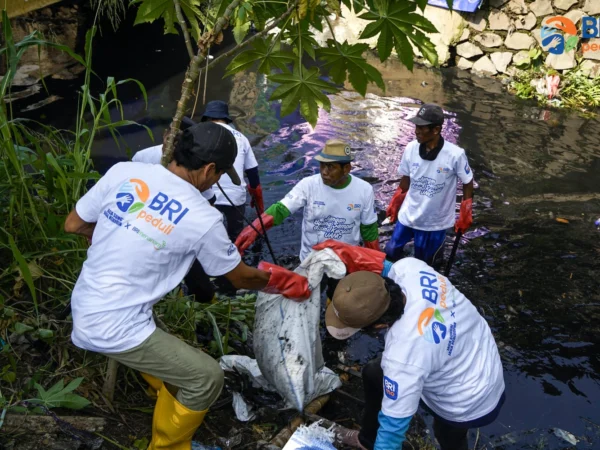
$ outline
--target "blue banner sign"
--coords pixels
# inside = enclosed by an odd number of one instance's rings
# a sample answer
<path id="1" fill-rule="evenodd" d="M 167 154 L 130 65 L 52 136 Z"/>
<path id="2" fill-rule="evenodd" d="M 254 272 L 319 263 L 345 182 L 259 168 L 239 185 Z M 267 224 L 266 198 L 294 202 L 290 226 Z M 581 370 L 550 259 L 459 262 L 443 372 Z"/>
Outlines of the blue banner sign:
<path id="1" fill-rule="evenodd" d="M 479 7 L 483 0 L 453 0 L 453 10 L 467 12 L 475 12 Z M 448 9 L 448 6 L 446 0 L 428 0 L 428 4 L 434 6 L 440 7 Z"/>

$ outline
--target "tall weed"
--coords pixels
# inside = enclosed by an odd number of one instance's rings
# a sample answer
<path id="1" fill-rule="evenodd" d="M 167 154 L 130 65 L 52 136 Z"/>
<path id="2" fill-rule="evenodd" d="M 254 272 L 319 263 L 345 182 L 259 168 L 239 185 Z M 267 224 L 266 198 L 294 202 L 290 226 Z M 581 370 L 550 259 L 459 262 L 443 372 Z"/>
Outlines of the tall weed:
<path id="1" fill-rule="evenodd" d="M 45 365 L 51 357 L 55 368 L 62 369 L 72 358 L 66 344 L 71 325 L 66 321 L 71 292 L 86 256 L 87 244 L 84 238 L 65 234 L 62 229 L 65 218 L 88 188 L 100 175 L 93 170 L 91 152 L 97 134 L 109 132 L 119 144 L 119 127 L 137 124 L 125 119 L 121 102 L 118 98 L 118 87 L 125 83 L 136 83 L 147 103 L 146 92 L 142 84 L 135 80 L 116 81 L 112 76 L 106 80 L 104 90 L 94 95 L 90 89 L 92 70 L 92 44 L 96 31 L 95 25 L 86 33 L 85 54 L 83 58 L 67 47 L 48 42 L 36 30 L 19 42 L 14 41 L 7 13 L 2 11 L 2 29 L 5 47 L 0 50 L 0 56 L 5 60 L 7 69 L 0 83 L 0 234 L 0 349 L 0 358 L 11 360 L 2 378 L 14 380 L 0 394 L 0 411 L 18 403 L 26 393 L 35 387 L 44 399 L 42 384 L 19 385 L 20 376 L 7 375 L 19 372 L 18 361 L 29 356 L 18 345 L 32 346 L 39 342 L 46 344 Z M 10 102 L 11 88 L 20 59 L 27 49 L 51 45 L 65 52 L 85 67 L 84 83 L 81 87 L 77 111 L 72 112 L 75 122 L 73 130 L 60 130 L 46 124 L 14 117 Z M 60 370 L 41 369 L 46 375 L 59 376 Z M 62 378 L 49 392 L 62 385 Z M 84 359 L 81 367 L 88 367 Z"/>

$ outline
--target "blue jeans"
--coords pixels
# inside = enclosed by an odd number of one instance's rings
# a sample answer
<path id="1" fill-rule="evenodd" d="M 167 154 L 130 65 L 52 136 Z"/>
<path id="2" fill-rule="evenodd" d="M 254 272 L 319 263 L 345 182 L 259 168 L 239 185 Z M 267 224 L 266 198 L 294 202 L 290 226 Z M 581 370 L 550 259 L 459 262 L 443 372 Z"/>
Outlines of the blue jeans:
<path id="1" fill-rule="evenodd" d="M 436 255 L 442 248 L 445 240 L 446 230 L 430 231 L 424 231 L 415 229 L 405 226 L 398 221 L 391 237 L 385 248 L 385 253 L 390 260 L 395 262 L 401 258 L 404 246 L 410 241 L 414 239 L 415 257 L 431 265 Z"/>

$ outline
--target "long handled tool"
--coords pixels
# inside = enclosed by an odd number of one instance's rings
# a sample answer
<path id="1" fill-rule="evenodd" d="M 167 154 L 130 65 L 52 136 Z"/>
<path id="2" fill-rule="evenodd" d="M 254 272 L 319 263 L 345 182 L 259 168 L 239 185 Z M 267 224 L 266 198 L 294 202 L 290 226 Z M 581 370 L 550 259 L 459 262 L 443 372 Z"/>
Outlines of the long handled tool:
<path id="1" fill-rule="evenodd" d="M 217 181 L 217 186 L 221 192 L 227 200 L 234 208 L 243 219 L 259 236 L 263 237 L 267 245 L 269 251 L 273 260 L 274 264 L 279 265 L 273 251 L 260 213 L 259 213 L 256 200 L 254 200 L 255 207 L 262 229 L 262 233 L 257 230 L 253 225 L 235 206 L 232 201 L 224 191 Z"/>
<path id="2" fill-rule="evenodd" d="M 447 278 L 449 274 L 454 261 L 459 244 L 462 236 L 462 232 L 458 231 L 456 234 L 455 240 L 453 246 L 444 274 Z"/>

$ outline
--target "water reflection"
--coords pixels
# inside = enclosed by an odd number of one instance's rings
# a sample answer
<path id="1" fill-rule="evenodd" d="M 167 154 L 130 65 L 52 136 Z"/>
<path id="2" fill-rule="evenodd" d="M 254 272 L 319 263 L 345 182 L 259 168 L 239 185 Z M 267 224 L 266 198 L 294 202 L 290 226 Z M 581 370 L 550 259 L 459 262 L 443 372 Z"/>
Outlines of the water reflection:
<path id="1" fill-rule="evenodd" d="M 576 448 L 594 448 L 600 415 L 594 405 L 600 400 L 598 344 L 598 320 L 600 316 L 600 285 L 596 275 L 600 273 L 598 233 L 592 223 L 600 214 L 600 134 L 600 122 L 564 112 L 545 111 L 504 94 L 498 82 L 450 72 L 417 69 L 411 74 L 387 63 L 386 94 L 374 89 L 365 98 L 347 91 L 332 97 L 331 113 L 322 112 L 314 129 L 297 117 L 282 121 L 279 130 L 268 132 L 256 149 L 264 175 L 266 204 L 279 200 L 299 179 L 317 172 L 318 167 L 313 158 L 328 138 L 346 139 L 356 152 L 354 173 L 374 183 L 378 208 L 385 208 L 398 179 L 395 172 L 406 144 L 414 138 L 413 125 L 405 120 L 413 116 L 421 102 L 439 101 L 449 115 L 442 135 L 466 149 L 480 185 L 475 201 L 475 228 L 486 227 L 484 232 L 472 238 L 460 249 L 452 279 L 476 304 L 492 327 L 500 348 L 506 372 L 508 401 L 497 423 L 483 429 L 480 441 L 490 448 L 566 448 L 569 444 L 553 428 L 568 430 L 580 440 Z M 270 231 L 277 252 L 297 252 L 300 240 L 301 215 Z M 381 336 L 367 333 L 350 341 L 343 354 L 349 363 L 365 361 L 381 347 Z M 279 119 L 278 106 L 274 105 L 260 113 Z M 257 99 L 269 95 L 269 85 L 259 84 Z M 555 221 L 559 218 L 570 221 L 566 224 Z"/>

